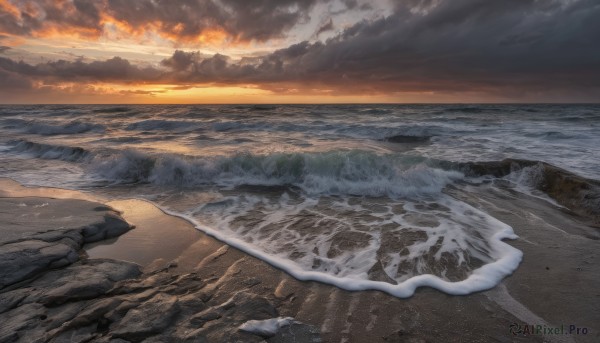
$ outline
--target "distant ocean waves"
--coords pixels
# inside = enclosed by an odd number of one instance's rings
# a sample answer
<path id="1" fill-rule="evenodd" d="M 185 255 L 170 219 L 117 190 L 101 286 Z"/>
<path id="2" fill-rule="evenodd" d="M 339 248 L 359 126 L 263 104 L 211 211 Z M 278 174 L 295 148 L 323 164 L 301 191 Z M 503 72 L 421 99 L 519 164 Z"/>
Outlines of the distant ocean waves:
<path id="1" fill-rule="evenodd" d="M 106 129 L 105 125 L 89 123 L 82 121 L 70 121 L 66 123 L 57 123 L 35 120 L 13 119 L 9 119 L 4 121 L 5 128 L 15 128 L 24 131 L 25 133 L 36 134 L 45 136 L 60 135 L 78 134 L 90 132 L 102 133 Z"/>
<path id="2" fill-rule="evenodd" d="M 209 185 L 232 187 L 244 185 L 296 187 L 311 195 L 324 194 L 382 196 L 396 197 L 439 193 L 448 183 L 463 177 L 459 170 L 445 170 L 435 166 L 437 162 L 418 157 L 393 154 L 381 155 L 367 151 L 335 151 L 320 153 L 276 153 L 265 155 L 255 155 L 247 153 L 241 153 L 230 156 L 219 156 L 203 158 L 171 154 L 163 154 L 153 155 L 132 150 L 93 153 L 82 148 L 38 143 L 25 140 L 16 140 L 8 143 L 13 146 L 9 151 L 31 157 L 83 163 L 88 171 L 109 182 L 120 183 L 152 183 L 165 186 L 190 187 Z"/>
<path id="3" fill-rule="evenodd" d="M 79 162 L 91 159 L 92 155 L 89 151 L 79 147 L 71 147 L 67 146 L 38 143 L 22 139 L 8 141 L 7 146 L 9 147 L 8 151 L 43 159 L 53 159 L 72 162 Z"/>

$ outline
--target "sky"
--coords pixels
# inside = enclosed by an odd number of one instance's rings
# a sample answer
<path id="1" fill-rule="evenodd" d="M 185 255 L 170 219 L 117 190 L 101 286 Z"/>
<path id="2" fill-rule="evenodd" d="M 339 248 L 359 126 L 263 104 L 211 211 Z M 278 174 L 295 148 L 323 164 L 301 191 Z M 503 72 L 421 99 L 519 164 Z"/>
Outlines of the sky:
<path id="1" fill-rule="evenodd" d="M 0 0 L 0 103 L 343 103 L 600 102 L 600 0 L 183 0 Z"/>

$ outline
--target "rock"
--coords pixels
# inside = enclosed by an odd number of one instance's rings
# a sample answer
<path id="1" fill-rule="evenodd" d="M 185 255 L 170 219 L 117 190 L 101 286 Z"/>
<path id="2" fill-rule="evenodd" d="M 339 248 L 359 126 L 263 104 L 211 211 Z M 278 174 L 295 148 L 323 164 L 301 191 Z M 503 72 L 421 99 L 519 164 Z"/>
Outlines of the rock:
<path id="1" fill-rule="evenodd" d="M 107 298 L 105 299 L 101 299 L 97 301 L 92 302 L 92 304 L 88 306 L 73 319 L 69 322 L 62 325 L 59 331 L 66 331 L 71 328 L 83 327 L 102 320 L 105 314 L 119 306 L 121 302 L 121 299 L 115 298 Z"/>
<path id="2" fill-rule="evenodd" d="M 43 305 L 39 304 L 27 304 L 10 311 L 0 314 L 0 337 L 0 342 L 13 342 L 15 341 L 32 342 L 36 340 L 31 337 L 41 337 L 43 329 L 40 326 L 40 321 L 42 321 L 45 315 L 46 311 Z"/>
<path id="3" fill-rule="evenodd" d="M 116 215 L 110 212 L 104 215 L 104 221 L 98 224 L 91 225 L 83 228 L 82 233 L 85 243 L 88 243 L 110 238 L 119 236 L 127 231 L 131 228 L 129 224 Z"/>
<path id="4" fill-rule="evenodd" d="M 78 302 L 71 302 L 63 304 L 59 306 L 53 307 L 46 307 L 46 317 L 42 323 L 45 332 L 50 332 L 56 329 L 61 327 L 67 323 L 75 319 L 81 312 L 85 310 L 87 303 L 88 302 L 82 301 Z"/>
<path id="5" fill-rule="evenodd" d="M 146 338 L 160 333 L 169 326 L 174 318 L 179 312 L 178 302 L 176 297 L 163 294 L 158 294 L 147 302 L 133 309 L 129 310 L 123 319 L 113 327 L 111 325 L 111 335 L 115 338 L 121 338 L 130 341 L 140 341 Z"/>
<path id="6" fill-rule="evenodd" d="M 234 321 L 243 322 L 252 319 L 256 320 L 273 318 L 277 316 L 278 314 L 273 304 L 263 297 L 249 292 L 242 291 L 237 293 L 220 307 L 225 310 L 225 316 L 232 318 Z"/>
<path id="7" fill-rule="evenodd" d="M 591 218 L 593 225 L 600 226 L 600 182 L 582 177 L 565 170 L 543 162 L 514 159 L 506 159 L 501 161 L 483 162 L 471 162 L 459 164 L 459 167 L 467 173 L 475 176 L 490 175 L 497 177 L 503 177 L 513 172 L 529 167 L 535 167 L 539 168 L 536 182 L 532 186 L 545 193 L 562 205 L 568 208 L 572 211 L 583 217 Z"/>
<path id="8" fill-rule="evenodd" d="M 69 301 L 95 298 L 106 293 L 113 288 L 114 284 L 119 281 L 136 277 L 141 274 L 140 267 L 135 264 L 122 261 L 100 260 L 89 260 L 80 263 L 69 268 L 48 273 L 31 284 L 31 286 L 48 289 L 38 296 L 34 296 L 36 301 L 46 305 L 57 305 Z"/>
<path id="9" fill-rule="evenodd" d="M 58 268 L 74 262 L 78 259 L 77 251 L 67 244 L 59 243 L 52 243 L 36 240 L 25 241 L 7 244 L 0 246 L 0 289 L 28 278 L 36 274 L 49 268 Z"/>
<path id="10" fill-rule="evenodd" d="M 399 135 L 394 135 L 396 136 L 392 136 L 384 138 L 383 141 L 395 143 L 400 143 L 404 144 L 411 143 L 425 143 L 429 141 L 431 137 L 429 136 L 419 136 Z"/>
<path id="11" fill-rule="evenodd" d="M 21 288 L 16 290 L 0 293 L 0 313 L 3 313 L 17 306 L 22 300 L 26 298 L 31 291 L 31 288 Z"/>
<path id="12" fill-rule="evenodd" d="M 0 289 L 33 277 L 48 269 L 60 268 L 73 263 L 79 259 L 78 251 L 85 242 L 117 236 L 129 230 L 130 226 L 112 210 L 108 208 L 99 207 L 97 203 L 79 200 L 66 199 L 32 198 L 0 198 L 0 222 L 4 223 L 0 229 Z M 18 220 L 13 220 L 14 213 L 20 213 Z M 77 212 L 77 216 L 72 215 Z"/>
<path id="13" fill-rule="evenodd" d="M 57 199 L 38 197 L 22 197 L 18 198 L 0 198 L 0 221 L 4 224 L 0 228 L 0 245 L 31 239 L 53 242 L 66 237 L 73 239 L 75 234 L 87 242 L 105 237 L 115 237 L 125 232 L 130 228 L 129 224 L 119 217 L 117 212 L 101 204 L 82 200 L 66 199 Z M 14 217 L 14 213 L 20 213 L 17 221 Z"/>
<path id="14" fill-rule="evenodd" d="M 97 326 L 94 324 L 82 327 L 79 327 L 74 330 L 62 333 L 52 338 L 50 342 L 55 343 L 63 343 L 84 342 L 88 342 L 95 338 L 99 335 L 97 331 Z"/>
<path id="15" fill-rule="evenodd" d="M 212 310 L 214 309 L 209 309 L 208 311 L 204 311 L 197 315 L 190 318 L 190 323 L 194 324 L 193 325 L 201 327 L 207 322 L 219 319 L 223 316 L 219 312 Z"/>
<path id="16" fill-rule="evenodd" d="M 247 258 L 240 258 L 223 270 L 221 277 L 211 277 L 199 272 L 209 266 L 184 274 L 171 266 L 143 274 L 140 266 L 134 263 L 104 259 L 79 259 L 79 250 L 83 243 L 120 233 L 129 226 L 106 207 L 85 203 L 83 207 L 93 209 L 94 216 L 86 212 L 81 215 L 89 222 L 76 221 L 79 226 L 74 225 L 72 219 L 59 211 L 58 224 L 45 213 L 43 223 L 32 215 L 30 228 L 19 227 L 20 233 L 9 241 L 0 241 L 0 311 L 0 342 L 163 342 L 168 341 L 207 342 L 264 342 L 264 337 L 237 330 L 241 324 L 251 320 L 264 320 L 278 316 L 272 288 L 259 286 L 266 281 L 257 275 L 243 275 Z M 24 206 L 18 207 L 19 200 L 14 200 L 8 208 L 25 208 L 32 211 L 59 204 L 52 201 L 50 206 L 39 200 L 27 200 Z M 289 328 L 288 332 L 300 338 L 310 334 L 312 329 L 299 325 Z M 286 332 L 274 335 L 283 343 L 291 337 Z M 268 295 L 264 296 L 246 291 L 250 288 Z M 101 214 L 101 222 L 88 220 Z M 69 224 L 61 228 L 60 221 Z M 225 254 L 229 249 L 222 249 L 220 254 Z M 42 230 L 42 224 L 51 229 Z M 76 207 L 77 202 L 67 202 Z"/>

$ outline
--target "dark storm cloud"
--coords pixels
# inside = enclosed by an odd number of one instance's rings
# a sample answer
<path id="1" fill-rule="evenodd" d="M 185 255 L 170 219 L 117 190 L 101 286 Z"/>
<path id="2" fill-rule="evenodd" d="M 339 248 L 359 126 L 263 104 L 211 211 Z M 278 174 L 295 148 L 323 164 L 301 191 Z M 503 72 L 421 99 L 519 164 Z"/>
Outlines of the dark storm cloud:
<path id="1" fill-rule="evenodd" d="M 399 6 L 393 16 L 375 21 L 359 23 L 324 44 L 309 45 L 302 56 L 288 61 L 283 69 L 292 74 L 302 74 L 325 83 L 335 82 L 371 84 L 374 88 L 406 90 L 442 90 L 481 87 L 579 87 L 598 86 L 600 78 L 600 45 L 595 43 L 600 37 L 600 5 L 594 1 L 580 1 L 569 5 L 556 1 L 511 1 L 495 2 L 471 0 L 442 1 L 435 8 L 423 1 L 418 2 L 429 10 L 422 14 L 414 14 L 409 7 Z"/>
<path id="2" fill-rule="evenodd" d="M 361 21 L 325 42 L 302 42 L 260 57 L 251 57 L 235 60 L 223 55 L 205 56 L 197 52 L 177 51 L 159 67 L 142 69 L 120 59 L 89 63 L 77 62 L 54 62 L 34 66 L 0 59 L 0 70 L 33 78 L 55 77 L 73 79 L 79 77 L 102 80 L 112 80 L 179 83 L 188 85 L 201 83 L 232 84 L 252 83 L 271 90 L 326 88 L 342 93 L 436 92 L 457 93 L 474 91 L 492 96 L 518 99 L 526 96 L 537 99 L 547 99 L 550 94 L 559 96 L 550 100 L 591 100 L 600 98 L 600 45 L 596 43 L 600 37 L 600 2 L 593 0 L 566 1 L 554 0 L 540 1 L 524 0 L 488 1 L 484 0 L 409 0 L 396 2 L 393 15 L 373 21 Z"/>
<path id="3" fill-rule="evenodd" d="M 29 1 L 9 1 L 10 6 L 0 4 L 0 31 L 16 35 L 43 35 L 47 32 L 66 32 L 81 35 L 100 35 L 104 29 L 104 21 L 119 23 L 120 27 L 133 32 L 152 31 L 175 40 L 192 40 L 210 30 L 221 30 L 234 39 L 243 41 L 254 40 L 263 41 L 274 37 L 278 37 L 298 23 L 308 19 L 308 12 L 317 0 L 133 0 L 69 0 L 63 1 L 45 0 Z"/>
<path id="4" fill-rule="evenodd" d="M 281 36 L 281 33 L 287 31 L 295 25 L 308 19 L 308 12 L 318 0 L 221 0 L 230 13 L 235 13 L 235 15 L 227 18 L 223 26 L 230 32 L 239 32 L 242 39 L 247 40 L 251 39 L 264 40 L 274 37 Z"/>
<path id="5" fill-rule="evenodd" d="M 23 90 L 23 89 L 27 90 L 32 88 L 32 82 L 27 78 L 25 78 L 20 75 L 16 73 L 10 72 L 0 69 L 0 90 L 7 92 L 13 90 Z"/>
<path id="6" fill-rule="evenodd" d="M 18 74 L 23 78 L 34 80 L 51 81 L 80 81 L 123 82 L 147 82 L 160 80 L 162 72 L 156 69 L 148 67 L 139 67 L 132 64 L 127 60 L 119 57 L 115 57 L 104 61 L 95 61 L 87 63 L 81 60 L 71 61 L 60 60 L 32 65 L 21 61 L 19 62 L 6 58 L 0 57 L 0 72 L 10 73 L 14 75 Z"/>
<path id="7" fill-rule="evenodd" d="M 176 69 L 178 79 L 187 82 L 289 82 L 302 84 L 308 87 L 317 84 L 349 89 L 384 91 L 460 91 L 476 89 L 482 91 L 509 93 L 515 89 L 528 88 L 532 91 L 542 91 L 549 88 L 580 89 L 600 89 L 600 20 L 600 2 L 588 0 L 571 2 L 515 0 L 492 2 L 483 0 L 415 1 L 398 2 L 393 15 L 373 21 L 365 21 L 348 28 L 339 35 L 323 43 L 299 43 L 265 56 L 234 62 L 220 56 L 205 58 L 187 53 L 185 68 Z M 176 53 L 172 58 L 163 62 L 167 65 L 182 51 Z"/>
<path id="8" fill-rule="evenodd" d="M 77 31 L 82 35 L 92 35 L 99 34 L 102 30 L 99 5 L 101 7 L 103 1 L 94 1 L 78 0 L 64 1 L 44 0 L 26 1 L 1 1 L 0 6 L 0 32 L 16 35 L 28 36 L 34 34 L 39 34 L 43 35 L 47 30 L 55 30 L 69 32 Z"/>

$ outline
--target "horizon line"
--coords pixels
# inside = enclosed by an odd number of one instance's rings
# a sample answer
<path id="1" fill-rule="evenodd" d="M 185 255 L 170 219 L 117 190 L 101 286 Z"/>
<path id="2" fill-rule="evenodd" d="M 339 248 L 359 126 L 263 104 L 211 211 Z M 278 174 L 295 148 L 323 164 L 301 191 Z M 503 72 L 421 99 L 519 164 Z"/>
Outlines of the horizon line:
<path id="1" fill-rule="evenodd" d="M 316 102 L 314 103 L 0 103 L 0 106 L 90 106 L 171 106 L 215 106 L 219 105 L 226 106 L 230 105 L 235 106 L 272 106 L 295 105 L 600 105 L 600 102 L 358 102 L 354 103 L 342 102 L 324 102 L 320 103 Z"/>

